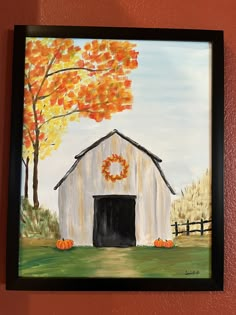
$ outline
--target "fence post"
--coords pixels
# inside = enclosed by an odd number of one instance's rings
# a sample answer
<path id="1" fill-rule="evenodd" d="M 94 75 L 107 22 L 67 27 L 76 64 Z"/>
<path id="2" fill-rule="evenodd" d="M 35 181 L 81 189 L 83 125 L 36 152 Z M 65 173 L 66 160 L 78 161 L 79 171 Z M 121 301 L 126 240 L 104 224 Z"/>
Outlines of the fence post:
<path id="1" fill-rule="evenodd" d="M 175 224 L 175 236 L 178 236 L 178 225 L 176 221 Z"/>
<path id="2" fill-rule="evenodd" d="M 190 234 L 190 232 L 189 229 L 190 231 L 189 226 L 190 228 L 189 224 L 189 220 L 187 220 L 187 226 L 186 230 L 188 237 Z"/>
<path id="3" fill-rule="evenodd" d="M 204 231 L 204 226 L 203 219 L 201 219 L 201 235 L 203 235 Z"/>

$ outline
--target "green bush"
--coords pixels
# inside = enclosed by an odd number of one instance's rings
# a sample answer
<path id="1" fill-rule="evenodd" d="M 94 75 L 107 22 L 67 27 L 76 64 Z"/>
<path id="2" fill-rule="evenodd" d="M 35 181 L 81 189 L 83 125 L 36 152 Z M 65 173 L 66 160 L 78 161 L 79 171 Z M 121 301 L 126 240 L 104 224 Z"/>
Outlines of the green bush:
<path id="1" fill-rule="evenodd" d="M 56 214 L 51 213 L 50 210 L 42 208 L 34 209 L 27 199 L 22 198 L 21 202 L 20 217 L 20 236 L 23 237 L 36 238 L 57 239 L 60 237 L 58 220 Z"/>

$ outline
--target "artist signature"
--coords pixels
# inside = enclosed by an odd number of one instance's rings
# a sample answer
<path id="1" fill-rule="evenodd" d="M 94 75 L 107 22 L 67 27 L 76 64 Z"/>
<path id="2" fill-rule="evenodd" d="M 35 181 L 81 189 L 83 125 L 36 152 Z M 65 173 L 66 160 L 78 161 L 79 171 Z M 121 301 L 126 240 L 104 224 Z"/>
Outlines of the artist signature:
<path id="1" fill-rule="evenodd" d="M 196 275 L 200 274 L 199 270 L 189 270 L 187 271 L 186 269 L 185 274 L 186 275 Z"/>

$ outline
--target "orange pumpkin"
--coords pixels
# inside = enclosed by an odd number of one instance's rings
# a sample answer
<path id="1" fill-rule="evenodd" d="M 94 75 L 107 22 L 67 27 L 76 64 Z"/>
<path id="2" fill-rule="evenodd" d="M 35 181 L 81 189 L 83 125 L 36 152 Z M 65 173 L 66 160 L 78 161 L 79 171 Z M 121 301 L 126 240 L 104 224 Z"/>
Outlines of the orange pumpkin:
<path id="1" fill-rule="evenodd" d="M 57 248 L 61 250 L 67 250 L 71 248 L 72 248 L 73 244 L 74 244 L 73 240 L 67 239 L 65 240 L 63 237 L 61 240 L 57 240 L 56 245 Z"/>
<path id="2" fill-rule="evenodd" d="M 163 247 L 164 243 L 165 242 L 161 239 L 159 238 L 154 241 L 154 246 L 157 247 Z"/>
<path id="3" fill-rule="evenodd" d="M 162 245 L 166 248 L 170 248 L 174 247 L 174 242 L 171 240 L 167 240 L 163 242 L 164 244 Z"/>

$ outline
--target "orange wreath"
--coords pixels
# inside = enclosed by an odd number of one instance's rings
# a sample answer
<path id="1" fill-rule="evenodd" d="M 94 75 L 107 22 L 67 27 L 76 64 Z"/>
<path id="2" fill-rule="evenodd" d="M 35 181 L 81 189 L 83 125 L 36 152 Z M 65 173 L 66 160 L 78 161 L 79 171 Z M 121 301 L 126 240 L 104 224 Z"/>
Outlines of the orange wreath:
<path id="1" fill-rule="evenodd" d="M 128 174 L 128 170 L 129 166 L 126 160 L 121 156 L 116 154 L 112 154 L 111 156 L 107 157 L 108 158 L 104 160 L 102 166 L 102 173 L 104 176 L 106 180 L 114 182 L 118 180 L 123 180 L 121 179 L 127 178 Z M 110 167 L 113 162 L 119 162 L 122 167 L 122 169 L 120 173 L 115 175 L 111 174 L 110 171 Z"/>

